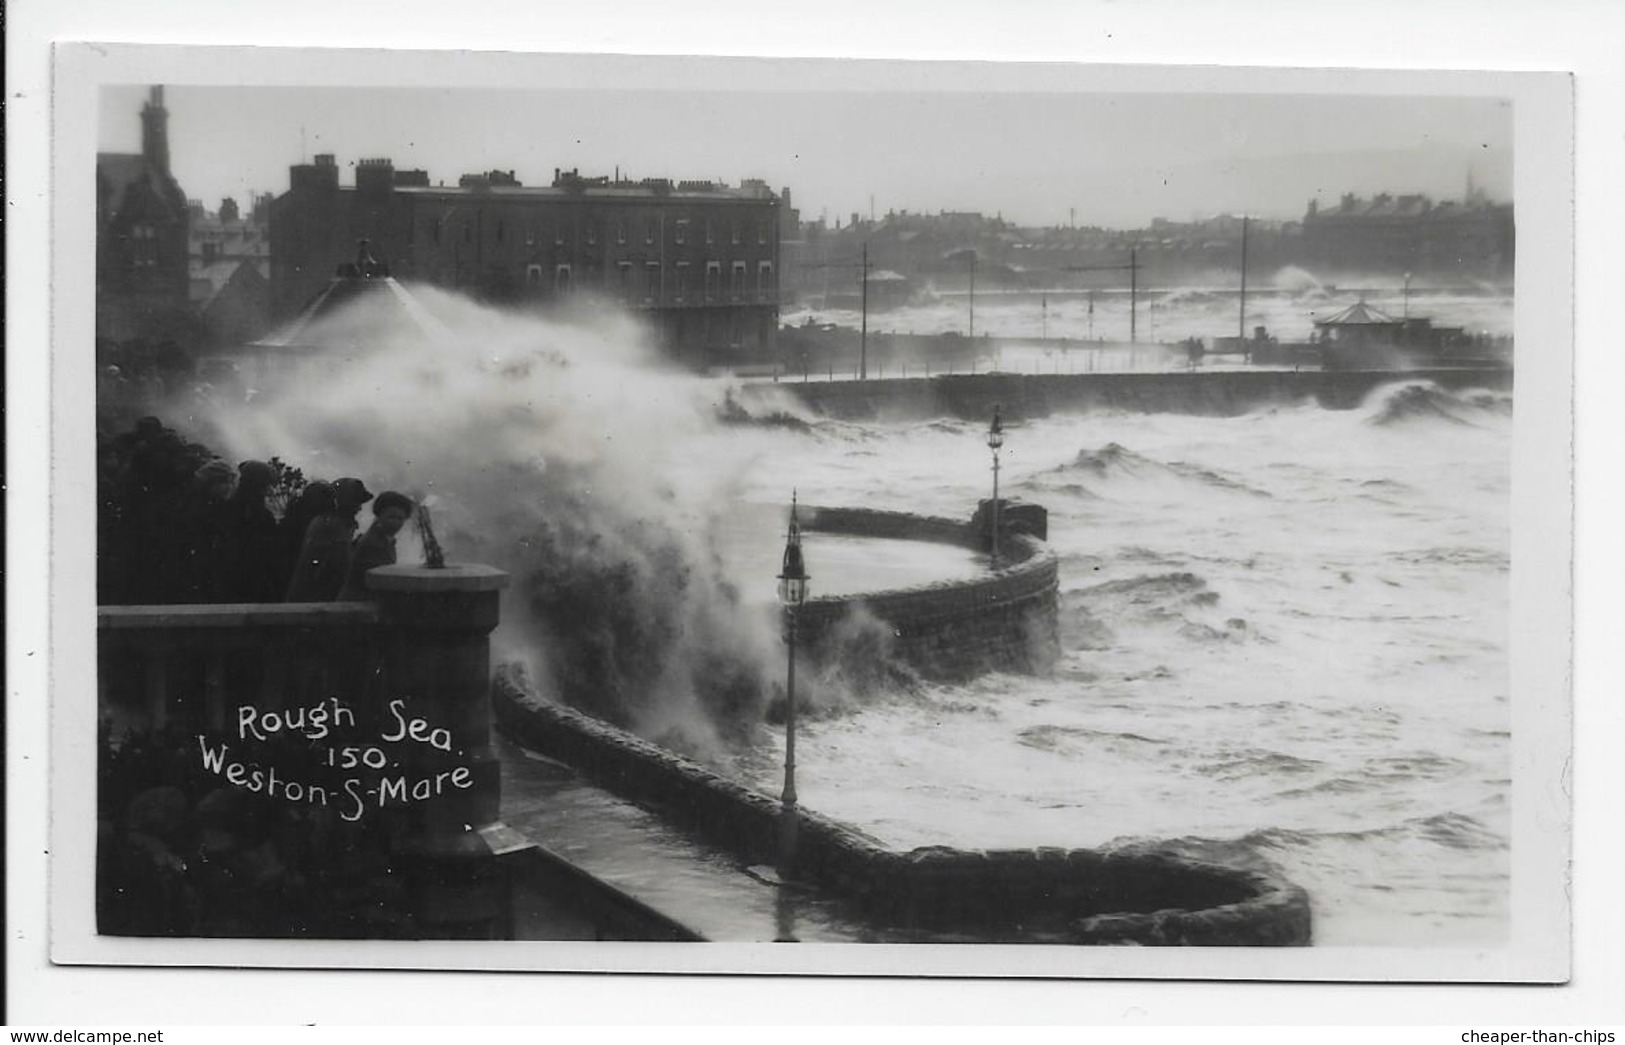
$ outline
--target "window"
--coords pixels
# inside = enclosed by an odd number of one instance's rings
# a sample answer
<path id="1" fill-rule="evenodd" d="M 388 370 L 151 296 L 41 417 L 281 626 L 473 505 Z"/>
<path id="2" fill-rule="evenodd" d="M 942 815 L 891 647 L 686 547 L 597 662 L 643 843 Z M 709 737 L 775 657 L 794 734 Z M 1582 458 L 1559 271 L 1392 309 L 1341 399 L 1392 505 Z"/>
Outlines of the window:
<path id="1" fill-rule="evenodd" d="M 731 244 L 738 245 L 742 242 L 741 233 L 741 223 L 737 220 L 733 220 L 730 224 L 730 230 Z"/>
<path id="2" fill-rule="evenodd" d="M 616 240 L 618 244 L 626 244 L 626 224 L 624 218 L 617 219 L 616 230 Z"/>
<path id="3" fill-rule="evenodd" d="M 746 263 L 742 261 L 732 262 L 730 289 L 731 295 L 737 300 L 746 290 Z"/>
<path id="4" fill-rule="evenodd" d="M 707 299 L 714 299 L 720 296 L 720 281 L 721 269 L 720 262 L 709 260 L 706 264 L 705 285 L 705 295 Z"/>
<path id="5" fill-rule="evenodd" d="M 526 268 L 526 284 L 533 287 L 541 285 L 543 270 L 541 264 L 529 264 Z"/>
<path id="6" fill-rule="evenodd" d="M 675 241 L 678 245 L 686 244 L 689 223 L 688 219 L 677 219 L 675 223 L 675 231 L 674 235 Z"/>
<path id="7" fill-rule="evenodd" d="M 690 281 L 692 277 L 690 264 L 685 261 L 678 261 L 676 265 L 674 280 L 674 295 L 677 302 L 683 302 L 691 290 Z"/>
<path id="8" fill-rule="evenodd" d="M 658 228 L 658 223 L 655 218 L 651 217 L 646 219 L 645 224 L 645 243 L 653 245 L 656 241 Z"/>
<path id="9" fill-rule="evenodd" d="M 140 268 L 155 268 L 158 260 L 158 248 L 155 228 L 149 225 L 139 224 L 132 227 L 131 234 L 131 256 L 134 266 Z"/>
<path id="10" fill-rule="evenodd" d="M 596 221 L 588 220 L 586 228 L 586 235 L 587 243 L 591 245 L 597 244 L 598 240 L 598 225 Z"/>
<path id="11" fill-rule="evenodd" d="M 560 264 L 555 267 L 554 280 L 554 291 L 559 294 L 565 294 L 571 291 L 572 269 L 570 264 Z"/>
<path id="12" fill-rule="evenodd" d="M 566 241 L 565 230 L 563 219 L 555 222 L 554 237 L 554 242 L 555 246 L 564 246 Z"/>
<path id="13" fill-rule="evenodd" d="M 764 245 L 768 243 L 768 224 L 766 220 L 758 220 L 758 244 Z"/>
<path id="14" fill-rule="evenodd" d="M 644 299 L 651 302 L 659 299 L 661 288 L 661 265 L 655 261 L 645 264 L 645 274 Z"/>
<path id="15" fill-rule="evenodd" d="M 714 229 L 713 223 L 708 219 L 705 224 L 705 243 L 708 245 L 714 244 L 715 240 Z"/>
<path id="16" fill-rule="evenodd" d="M 773 265 L 771 261 L 762 261 L 758 263 L 757 278 L 757 294 L 764 296 L 769 295 L 774 291 L 773 274 Z"/>
<path id="17" fill-rule="evenodd" d="M 629 262 L 619 262 L 618 266 L 619 274 L 619 292 L 622 297 L 628 299 L 632 296 L 633 288 L 633 265 Z"/>

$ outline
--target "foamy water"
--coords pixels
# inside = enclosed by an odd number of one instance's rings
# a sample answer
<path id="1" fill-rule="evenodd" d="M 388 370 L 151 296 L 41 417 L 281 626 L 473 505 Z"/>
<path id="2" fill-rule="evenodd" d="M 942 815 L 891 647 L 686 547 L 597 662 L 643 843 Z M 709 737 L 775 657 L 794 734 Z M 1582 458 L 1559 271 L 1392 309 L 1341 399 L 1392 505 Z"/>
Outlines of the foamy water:
<path id="1" fill-rule="evenodd" d="M 1271 859 L 1312 892 L 1320 943 L 1442 944 L 1498 941 L 1507 930 L 1509 756 L 1507 655 L 1510 402 L 1504 395 L 1451 394 L 1414 382 L 1381 389 L 1358 411 L 1295 404 L 1229 419 L 1104 413 L 1048 418 L 1010 428 L 1001 492 L 1045 505 L 1061 567 L 1063 656 L 1052 678 L 993 675 L 963 687 L 904 687 L 824 704 L 798 737 L 801 801 L 900 845 L 1098 845 L 1173 839 L 1221 860 Z M 494 313 L 423 291 L 450 334 L 446 344 L 395 347 L 220 414 L 210 438 L 236 457 L 281 455 L 324 479 L 348 473 L 434 499 L 448 555 L 513 571 L 498 651 L 529 659 L 548 692 L 607 694 L 607 712 L 776 792 L 781 733 L 761 720 L 784 663 L 766 608 L 792 488 L 805 503 L 868 506 L 967 518 L 991 484 L 983 421 L 864 424 L 818 419 L 767 428 L 716 423 L 726 384 L 671 372 L 619 320 L 572 325 Z M 1462 298 L 1460 314 L 1434 310 L 1440 323 L 1469 324 L 1477 313 L 1509 327 L 1510 303 Z M 1016 334 L 1033 309 L 978 306 L 978 327 Z M 1195 297 L 1165 313 L 1193 327 L 1219 322 L 1219 306 Z M 860 562 L 825 560 L 807 546 L 815 585 L 863 570 Z M 744 517 L 766 517 L 759 545 L 736 536 Z M 1077 314 L 1068 330 L 1052 309 L 1048 332 L 1084 336 Z M 894 569 L 893 581 L 938 568 L 935 560 Z"/>
<path id="2" fill-rule="evenodd" d="M 1026 373 L 1081 373 L 1090 371 L 1185 369 L 1188 357 L 1181 351 L 1162 351 L 1155 346 L 1195 337 L 1212 346 L 1215 337 L 1253 336 L 1259 326 L 1281 341 L 1306 341 L 1315 330 L 1314 323 L 1362 300 L 1394 317 L 1429 317 L 1439 326 L 1457 327 L 1472 335 L 1511 336 L 1513 312 L 1509 298 L 1500 293 L 1414 286 L 1408 296 L 1402 284 L 1389 280 L 1366 280 L 1357 289 L 1324 285 L 1303 269 L 1286 268 L 1254 284 L 1247 301 L 1244 323 L 1236 286 L 1142 288 L 1132 324 L 1129 295 L 1121 292 L 1101 293 L 1091 302 L 1087 296 L 1068 294 L 1042 299 L 1031 291 L 1015 296 L 993 292 L 977 293 L 974 330 L 977 338 L 1066 338 L 1127 343 L 1133 330 L 1141 347 L 1135 352 L 1116 348 L 1097 352 L 1077 346 L 1067 352 L 1011 345 L 994 351 L 990 364 L 1005 370 Z M 970 327 L 970 302 L 963 293 L 868 315 L 871 333 L 966 333 Z M 801 308 L 786 313 L 785 323 L 820 322 L 857 327 L 862 316 L 851 310 Z M 1239 365 L 1226 356 L 1206 360 L 1207 367 Z"/>
<path id="3" fill-rule="evenodd" d="M 1378 389 L 1360 410 L 1331 412 L 1306 403 L 1229 419 L 1119 414 L 1055 417 L 1012 428 L 1005 448 L 1003 490 L 1049 509 L 1050 541 L 1061 556 L 1063 658 L 1051 679 L 995 675 L 966 686 L 890 696 L 803 727 L 797 782 L 805 805 L 861 825 L 896 845 L 1080 846 L 1172 838 L 1221 860 L 1272 859 L 1313 894 L 1320 943 L 1448 944 L 1497 941 L 1507 929 L 1509 760 L 1507 643 L 1510 398 L 1497 394 L 1452 394 L 1418 382 Z M 791 476 L 821 500 L 965 516 L 988 490 L 988 457 L 978 424 L 941 422 L 887 426 L 818 425 L 804 437 L 783 436 L 752 486 L 767 499 Z M 770 758 L 743 769 L 766 790 L 778 779 Z"/>

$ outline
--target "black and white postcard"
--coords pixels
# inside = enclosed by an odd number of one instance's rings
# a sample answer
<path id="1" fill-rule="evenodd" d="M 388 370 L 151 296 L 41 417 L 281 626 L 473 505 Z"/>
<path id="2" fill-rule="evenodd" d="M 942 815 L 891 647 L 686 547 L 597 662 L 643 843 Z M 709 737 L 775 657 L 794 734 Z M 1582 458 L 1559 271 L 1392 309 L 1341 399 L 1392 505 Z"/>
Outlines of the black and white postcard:
<path id="1" fill-rule="evenodd" d="M 1572 95 L 1563 74 L 307 50 L 59 43 L 54 64 L 52 959 L 67 964 L 1549 983 L 1569 977 Z"/>

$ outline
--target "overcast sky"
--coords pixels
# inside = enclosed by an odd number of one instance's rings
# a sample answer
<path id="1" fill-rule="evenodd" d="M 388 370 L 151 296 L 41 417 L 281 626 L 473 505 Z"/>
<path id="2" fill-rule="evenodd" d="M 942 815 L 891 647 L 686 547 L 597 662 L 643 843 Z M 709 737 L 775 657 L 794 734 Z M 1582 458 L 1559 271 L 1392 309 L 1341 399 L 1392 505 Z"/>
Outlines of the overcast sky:
<path id="1" fill-rule="evenodd" d="M 1159 215 L 1181 220 L 1228 211 L 1295 219 L 1312 197 L 1334 202 L 1343 192 L 1423 192 L 1437 199 L 1461 198 L 1469 174 L 1498 200 L 1512 198 L 1511 104 L 1491 98 L 1186 93 L 1170 94 L 808 90 L 535 90 L 169 86 L 166 91 L 174 172 L 188 195 L 215 209 L 223 197 L 287 191 L 289 166 L 322 151 L 336 154 L 347 185 L 359 157 L 390 157 L 398 167 L 425 168 L 433 181 L 454 184 L 461 173 L 510 168 L 524 184 L 547 185 L 556 166 L 585 173 L 738 180 L 754 176 L 791 191 L 804 216 L 846 220 L 854 212 L 920 211 L 977 210 L 1028 225 L 1140 225 Z M 138 152 L 145 86 L 104 88 L 98 138 L 102 151 Z"/>

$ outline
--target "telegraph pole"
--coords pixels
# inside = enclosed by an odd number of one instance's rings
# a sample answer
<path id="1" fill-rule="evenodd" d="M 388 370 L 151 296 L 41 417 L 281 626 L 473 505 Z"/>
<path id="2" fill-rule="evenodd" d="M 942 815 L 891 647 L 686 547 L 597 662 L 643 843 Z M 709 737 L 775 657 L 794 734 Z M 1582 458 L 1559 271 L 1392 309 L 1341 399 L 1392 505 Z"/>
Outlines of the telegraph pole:
<path id="1" fill-rule="evenodd" d="M 1112 265 L 1088 266 L 1070 265 L 1062 267 L 1062 271 L 1076 272 L 1097 271 L 1128 271 L 1130 275 L 1131 335 L 1131 343 L 1137 341 L 1137 281 L 1138 271 L 1137 248 L 1131 248 L 1129 264 L 1125 265 Z M 1091 290 L 1090 301 L 1091 334 L 1092 338 L 1093 294 Z"/>
<path id="2" fill-rule="evenodd" d="M 1244 346 L 1246 339 L 1246 319 L 1247 263 L 1248 233 L 1248 218 L 1244 215 L 1242 220 L 1241 243 L 1240 311 L 1238 321 L 1238 336 L 1240 341 Z"/>
<path id="3" fill-rule="evenodd" d="M 976 254 L 973 248 L 970 254 L 969 265 L 969 325 L 968 336 L 974 339 L 974 300 L 976 265 Z"/>
<path id="4" fill-rule="evenodd" d="M 866 351 L 867 331 L 867 291 L 869 272 L 868 249 L 866 240 L 862 249 L 862 258 L 860 274 L 861 284 L 860 302 L 861 306 L 860 353 L 860 374 L 862 380 L 867 380 Z"/>
<path id="5" fill-rule="evenodd" d="M 1138 271 L 1137 256 L 1137 248 L 1131 248 L 1131 256 L 1129 268 L 1131 279 L 1131 343 L 1137 343 L 1137 275 Z"/>
<path id="6" fill-rule="evenodd" d="M 860 365 L 857 375 L 860 379 L 867 379 L 866 345 L 867 337 L 867 300 L 868 278 L 871 265 L 868 259 L 868 246 L 866 241 L 862 248 L 861 261 L 857 267 L 860 279 L 860 301 L 861 317 L 860 340 Z M 820 268 L 825 270 L 825 296 L 827 301 L 829 290 L 829 269 L 846 269 L 853 266 L 850 259 L 836 262 L 829 261 L 827 251 L 824 262 L 811 268 Z M 831 363 L 831 379 L 833 380 L 833 363 Z"/>

